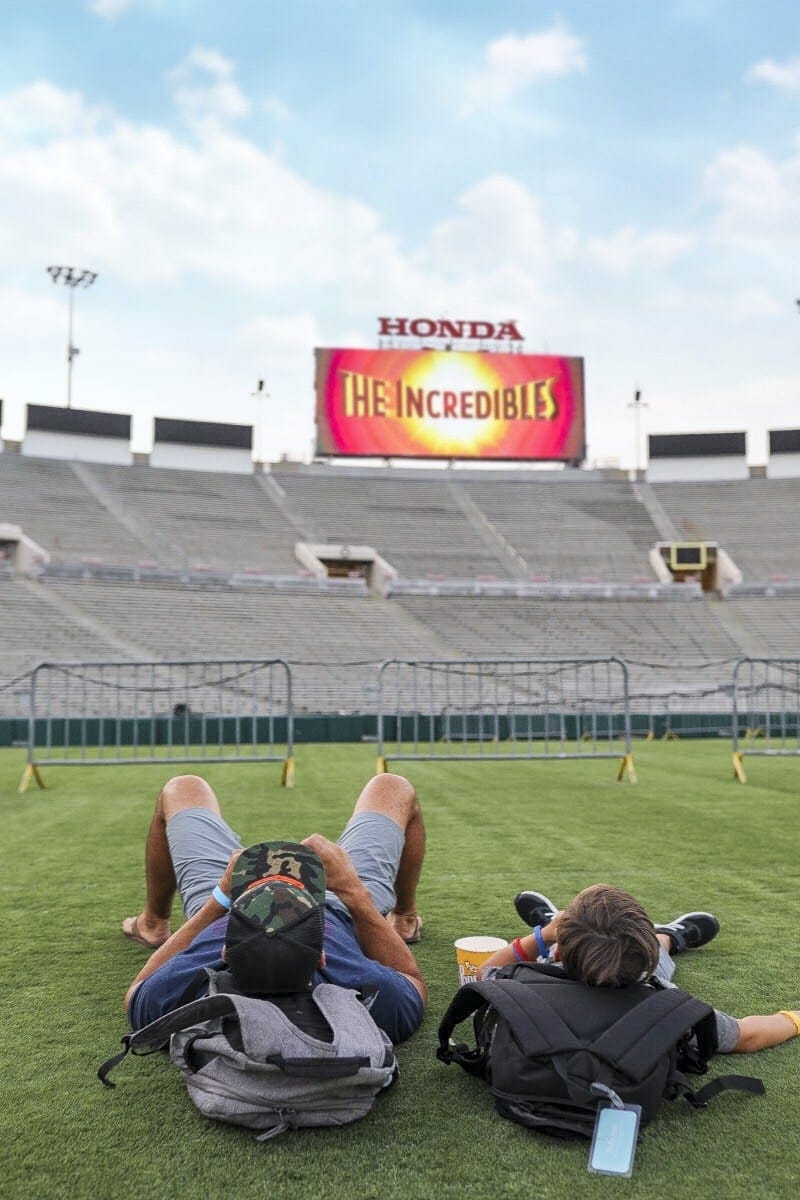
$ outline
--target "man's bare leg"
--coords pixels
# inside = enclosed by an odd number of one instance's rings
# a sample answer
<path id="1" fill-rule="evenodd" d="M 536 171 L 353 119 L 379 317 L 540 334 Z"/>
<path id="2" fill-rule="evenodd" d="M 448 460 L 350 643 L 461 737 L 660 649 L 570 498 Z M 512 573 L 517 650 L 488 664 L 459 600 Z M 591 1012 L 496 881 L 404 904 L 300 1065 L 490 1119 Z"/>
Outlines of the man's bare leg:
<path id="1" fill-rule="evenodd" d="M 387 916 L 387 921 L 404 940 L 417 939 L 421 925 L 416 906 L 416 892 L 421 872 L 425 849 L 425 831 L 421 811 L 414 788 L 406 778 L 395 774 L 386 773 L 374 776 L 363 789 L 354 808 L 354 814 L 370 811 L 379 812 L 389 817 L 404 831 L 404 844 L 395 881 L 396 906 Z"/>
<path id="2" fill-rule="evenodd" d="M 166 824 L 176 812 L 189 808 L 204 808 L 220 814 L 220 806 L 212 789 L 206 781 L 195 775 L 180 775 L 169 780 L 159 794 L 146 840 L 145 853 L 145 871 L 146 895 L 144 907 L 138 916 L 125 918 L 121 929 L 128 938 L 154 949 L 163 944 L 170 935 L 170 917 L 176 889 L 176 880 L 166 834 Z"/>

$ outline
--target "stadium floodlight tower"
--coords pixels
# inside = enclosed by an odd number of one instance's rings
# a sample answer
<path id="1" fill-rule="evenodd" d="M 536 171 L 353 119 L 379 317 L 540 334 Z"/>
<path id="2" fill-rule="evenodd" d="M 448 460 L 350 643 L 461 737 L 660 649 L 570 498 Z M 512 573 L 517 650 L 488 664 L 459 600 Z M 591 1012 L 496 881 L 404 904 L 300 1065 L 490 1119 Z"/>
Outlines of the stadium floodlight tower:
<path id="1" fill-rule="evenodd" d="M 626 406 L 633 410 L 635 418 L 635 475 L 636 479 L 642 478 L 644 471 L 642 464 L 641 451 L 642 447 L 641 430 L 641 416 L 642 410 L 648 407 L 647 402 L 642 400 L 641 390 L 635 390 L 634 399 Z"/>
<path id="2" fill-rule="evenodd" d="M 90 270 L 64 266 L 48 266 L 46 270 L 55 284 L 61 283 L 69 288 L 69 313 L 67 359 L 68 366 L 67 375 L 67 408 L 71 407 L 72 366 L 74 358 L 79 354 L 79 349 L 73 345 L 73 301 L 75 289 L 79 287 L 84 288 L 90 287 L 98 277 L 97 273 Z"/>

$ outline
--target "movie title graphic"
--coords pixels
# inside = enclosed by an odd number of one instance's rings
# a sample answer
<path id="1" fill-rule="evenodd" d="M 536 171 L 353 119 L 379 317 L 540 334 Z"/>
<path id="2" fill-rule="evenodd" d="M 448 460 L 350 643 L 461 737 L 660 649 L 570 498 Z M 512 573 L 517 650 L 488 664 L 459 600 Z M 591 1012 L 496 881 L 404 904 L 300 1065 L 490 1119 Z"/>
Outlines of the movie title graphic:
<path id="1" fill-rule="evenodd" d="M 340 394 L 344 417 L 387 418 L 406 420 L 415 418 L 468 420 L 521 421 L 537 420 L 552 421 L 558 417 L 558 407 L 552 391 L 556 377 L 525 381 L 510 387 L 458 391 L 409 386 L 402 378 L 394 380 L 376 378 L 348 371 L 339 371 Z"/>
<path id="2" fill-rule="evenodd" d="M 549 355 L 502 354 L 451 349 L 377 349 L 329 348 L 316 350 L 317 450 L 319 454 L 437 458 L 524 459 L 576 461 L 584 454 L 583 387 L 583 360 Z"/>

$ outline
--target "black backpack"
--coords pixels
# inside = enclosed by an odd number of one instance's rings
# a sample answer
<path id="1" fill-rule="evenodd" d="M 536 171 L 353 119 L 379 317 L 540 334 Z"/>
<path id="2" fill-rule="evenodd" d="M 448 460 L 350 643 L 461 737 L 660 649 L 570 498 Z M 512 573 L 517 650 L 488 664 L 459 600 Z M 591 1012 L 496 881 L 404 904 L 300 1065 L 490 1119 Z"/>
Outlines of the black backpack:
<path id="1" fill-rule="evenodd" d="M 694 1107 L 704 1107 L 718 1092 L 732 1088 L 763 1094 L 762 1080 L 737 1075 L 718 1077 L 694 1093 L 686 1074 L 704 1074 L 718 1044 L 713 1009 L 681 990 L 644 983 L 620 989 L 591 987 L 567 977 L 561 968 L 544 964 L 518 964 L 504 969 L 496 979 L 461 986 L 440 1023 L 437 1056 L 444 1063 L 455 1063 L 488 1082 L 500 1115 L 551 1136 L 592 1136 L 598 1108 L 615 1094 L 623 1103 L 641 1105 L 641 1125 L 654 1118 L 663 1099 L 683 1096 Z M 475 1048 L 450 1041 L 456 1026 L 473 1014 Z"/>

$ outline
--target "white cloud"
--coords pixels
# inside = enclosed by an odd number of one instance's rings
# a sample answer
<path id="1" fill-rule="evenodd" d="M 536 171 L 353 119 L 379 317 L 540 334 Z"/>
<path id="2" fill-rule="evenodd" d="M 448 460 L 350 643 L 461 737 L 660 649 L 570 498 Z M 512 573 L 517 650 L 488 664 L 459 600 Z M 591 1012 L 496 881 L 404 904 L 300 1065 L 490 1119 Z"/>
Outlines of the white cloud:
<path id="1" fill-rule="evenodd" d="M 61 335 L 66 346 L 67 330 L 67 315 L 66 288 L 63 297 L 57 297 L 55 292 L 46 294 L 43 287 L 41 295 L 34 295 L 19 288 L 9 287 L 0 287 L 0 310 L 3 314 L 3 338 L 8 342 L 31 346 L 52 341 Z"/>
<path id="2" fill-rule="evenodd" d="M 511 33 L 491 41 L 485 50 L 485 64 L 481 71 L 469 77 L 466 84 L 466 101 L 463 112 L 470 113 L 483 104 L 498 106 L 537 83 L 586 70 L 587 61 L 583 42 L 561 24 L 556 24 L 551 29 L 522 36 Z"/>
<path id="3" fill-rule="evenodd" d="M 265 112 L 279 122 L 286 122 L 292 119 L 293 114 L 289 107 L 277 96 L 270 96 L 263 99 L 261 106 Z"/>
<path id="4" fill-rule="evenodd" d="M 186 118 L 193 122 L 205 120 L 225 121 L 247 115 L 251 105 L 234 79 L 235 69 L 233 62 L 214 49 L 199 46 L 195 46 L 182 61 L 168 73 L 168 80 L 172 83 L 175 102 Z"/>
<path id="5" fill-rule="evenodd" d="M 687 235 L 661 230 L 642 232 L 631 226 L 626 226 L 607 237 L 592 237 L 587 240 L 587 249 L 593 260 L 604 269 L 615 275 L 623 275 L 633 270 L 663 267 L 688 253 L 694 247 L 694 239 Z"/>
<path id="6" fill-rule="evenodd" d="M 45 80 L 39 80 L 0 98 L 0 140 L 20 141 L 47 136 L 70 134 L 93 129 L 103 117 L 104 110 L 86 105 L 81 93 L 74 91 L 66 91 Z"/>
<path id="7" fill-rule="evenodd" d="M 716 233 L 723 240 L 741 247 L 766 252 L 779 259 L 798 249 L 800 238 L 800 142 L 785 160 L 774 159 L 757 147 L 745 145 L 720 153 L 706 171 L 705 184 L 707 194 L 718 210 L 715 222 Z"/>
<path id="8" fill-rule="evenodd" d="M 157 10 L 164 0 L 90 0 L 86 7 L 89 12 L 107 21 L 114 21 L 132 9 L 142 7 L 152 10 Z"/>
<path id="9" fill-rule="evenodd" d="M 270 370 L 292 368 L 300 361 L 306 368 L 309 348 L 319 344 L 320 334 L 313 314 L 304 312 L 282 317 L 258 316 L 244 325 L 236 334 L 235 341 L 242 350 L 260 355 L 270 366 Z"/>
<path id="10" fill-rule="evenodd" d="M 430 254 L 433 264 L 449 273 L 467 270 L 490 271 L 500 263 L 515 259 L 525 266 L 540 262 L 546 248 L 548 234 L 538 201 L 522 184 L 508 176 L 497 174 L 489 177 L 474 185 L 458 198 L 456 214 L 440 222 L 433 230 L 430 241 Z"/>
<path id="11" fill-rule="evenodd" d="M 780 315 L 786 310 L 786 304 L 780 305 L 765 287 L 754 286 L 749 288 L 742 289 L 735 293 L 731 299 L 731 306 L 733 315 L 736 320 L 744 322 L 765 317 L 769 318 Z"/>
<path id="12" fill-rule="evenodd" d="M 75 261 L 129 280 L 158 283 L 194 275 L 263 291 L 290 290 L 295 280 L 305 289 L 348 280 L 368 297 L 405 275 L 404 259 L 375 212 L 366 205 L 309 185 L 301 176 L 253 144 L 214 123 L 200 123 L 188 137 L 164 129 L 109 119 L 101 129 L 79 97 L 47 85 L 46 93 L 37 85 L 45 137 L 31 142 L 18 118 L 31 100 L 28 88 L 0 99 L 0 135 L 4 143 L 0 163 L 0 264 L 22 267 L 32 261 Z"/>
<path id="13" fill-rule="evenodd" d="M 761 60 L 750 67 L 746 74 L 747 82 L 762 82 L 784 91 L 791 92 L 800 90 L 800 57 L 793 57 L 781 63 L 771 59 Z"/>
<path id="14" fill-rule="evenodd" d="M 591 363 L 593 410 L 597 415 L 628 386 L 633 345 L 645 364 L 663 342 L 678 390 L 684 384 L 673 348 L 713 322 L 745 331 L 749 317 L 777 318 L 772 277 L 758 271 L 725 289 L 726 247 L 711 246 L 717 276 L 701 297 L 683 280 L 692 304 L 664 301 L 659 322 L 640 322 L 635 306 L 651 310 L 664 294 L 662 277 L 641 288 L 649 267 L 669 264 L 696 248 L 700 270 L 703 239 L 682 231 L 623 226 L 587 239 L 578 229 L 561 227 L 531 189 L 509 174 L 494 173 L 465 188 L 438 222 L 412 242 L 402 242 L 374 207 L 311 183 L 298 171 L 221 121 L 201 120 L 175 128 L 131 123 L 92 107 L 78 94 L 41 81 L 0 97 L 0 275 L 15 282 L 29 278 L 31 263 L 41 263 L 30 293 L 3 291 L 0 305 L 14 317 L 0 329 L 0 356 L 8 405 L 62 395 L 65 301 L 43 274 L 47 262 L 67 262 L 98 270 L 105 288 L 80 308 L 79 400 L 88 407 L 117 406 L 123 411 L 252 420 L 254 381 L 264 377 L 271 400 L 264 408 L 274 452 L 308 453 L 313 417 L 313 345 L 370 344 L 376 336 L 375 314 L 517 319 L 531 350 L 586 354 Z M 741 237 L 747 219 L 763 239 L 781 229 L 784 252 L 799 225 L 796 151 L 782 162 L 750 147 L 720 155 L 706 178 L 718 230 Z M 196 46 L 172 76 L 175 88 L 194 80 L 236 85 L 235 65 L 216 50 Z M 31 354 L 29 346 L 49 329 L 47 353 Z M 619 350 L 619 363 L 604 382 L 602 363 Z M 616 443 L 610 431 L 592 452 L 609 453 Z M 765 193 L 774 198 L 765 213 L 752 207 Z M 789 206 L 780 223 L 774 220 L 778 201 Z M 641 268 L 633 293 L 625 275 Z M 613 290 L 607 286 L 611 272 L 622 280 Z M 677 271 L 669 286 L 682 285 Z"/>

